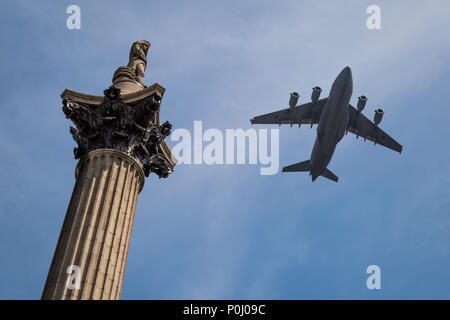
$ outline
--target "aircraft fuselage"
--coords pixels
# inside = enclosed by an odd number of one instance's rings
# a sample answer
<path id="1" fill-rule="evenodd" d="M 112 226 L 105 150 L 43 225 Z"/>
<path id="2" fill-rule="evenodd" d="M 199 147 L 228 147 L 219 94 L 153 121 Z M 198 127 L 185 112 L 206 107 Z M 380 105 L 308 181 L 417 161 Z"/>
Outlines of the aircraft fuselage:
<path id="1" fill-rule="evenodd" d="M 316 140 L 312 151 L 310 165 L 310 173 L 313 181 L 325 171 L 334 153 L 336 146 L 345 134 L 349 119 L 349 104 L 353 89 L 352 76 L 350 68 L 346 66 L 333 82 L 328 99 L 323 109 L 318 123 Z"/>

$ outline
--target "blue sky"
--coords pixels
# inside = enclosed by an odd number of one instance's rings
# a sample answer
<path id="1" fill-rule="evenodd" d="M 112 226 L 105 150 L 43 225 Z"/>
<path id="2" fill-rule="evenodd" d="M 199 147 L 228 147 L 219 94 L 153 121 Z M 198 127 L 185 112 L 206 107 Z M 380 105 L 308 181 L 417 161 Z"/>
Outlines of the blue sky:
<path id="1" fill-rule="evenodd" d="M 336 74 L 347 64 L 353 69 L 353 104 L 360 93 L 369 97 L 365 112 L 370 116 L 379 105 L 386 111 L 381 127 L 403 144 L 404 152 L 399 154 L 348 135 L 340 142 L 329 168 L 341 178 L 338 184 L 319 178 L 314 184 L 305 173 L 259 176 L 259 165 L 180 165 L 168 179 L 149 178 L 139 198 L 121 299 L 416 299 L 450 299 L 450 152 L 448 148 L 450 109 L 446 100 L 450 77 L 449 1 L 345 1 L 230 1 L 9 1 L 3 1 L 0 16 L 1 51 L 0 108 L 0 299 L 40 299 L 74 183 L 75 162 L 72 152 L 75 143 L 68 132 L 70 123 L 62 114 L 60 93 L 66 88 L 97 95 L 110 85 L 113 71 L 127 62 L 130 44 L 143 38 L 152 42 L 144 84 L 160 83 L 167 88 L 161 107 L 161 120 L 170 120 L 176 128 L 192 129 L 194 120 L 203 120 L 203 128 L 249 128 L 249 118 L 286 106 L 291 91 L 298 90 L 304 102 L 315 85 L 320 85 L 326 95 Z M 280 128 L 280 167 L 310 158 L 316 130 L 284 127 Z M 381 7 L 382 30 L 370 31 L 366 28 L 366 8 L 373 3 Z M 81 7 L 81 30 L 67 30 L 65 9 L 73 3 Z M 381 290 L 366 289 L 366 267 L 372 264 L 381 266 Z"/>

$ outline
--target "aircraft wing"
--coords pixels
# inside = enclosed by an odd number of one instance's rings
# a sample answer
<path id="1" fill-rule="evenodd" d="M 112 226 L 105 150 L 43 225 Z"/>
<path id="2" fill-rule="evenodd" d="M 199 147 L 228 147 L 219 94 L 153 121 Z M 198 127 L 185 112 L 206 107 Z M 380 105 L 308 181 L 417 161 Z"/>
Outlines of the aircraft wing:
<path id="1" fill-rule="evenodd" d="M 318 124 L 322 110 L 328 98 L 324 98 L 317 101 L 315 103 L 311 102 L 291 108 L 289 108 L 278 111 L 255 117 L 250 120 L 252 124 L 292 124 Z"/>
<path id="2" fill-rule="evenodd" d="M 393 150 L 402 153 L 402 145 L 401 145 L 370 120 L 361 113 L 356 110 L 352 105 L 349 105 L 349 118 L 348 131 L 349 131 L 357 135 Z"/>

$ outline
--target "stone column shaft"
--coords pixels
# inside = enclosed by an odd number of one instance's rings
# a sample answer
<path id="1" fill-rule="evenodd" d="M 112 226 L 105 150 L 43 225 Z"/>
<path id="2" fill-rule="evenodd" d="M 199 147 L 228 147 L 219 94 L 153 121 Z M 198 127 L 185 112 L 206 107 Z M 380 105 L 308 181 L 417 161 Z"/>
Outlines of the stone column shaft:
<path id="1" fill-rule="evenodd" d="M 141 167 L 133 158 L 122 152 L 110 149 L 99 149 L 90 152 L 80 159 L 76 172 L 77 179 L 56 248 L 42 296 L 42 299 L 116 299 L 120 298 L 134 217 L 138 195 L 144 184 L 144 173 Z M 80 287 L 71 289 L 68 283 L 75 283 L 72 273 L 67 273 L 69 266 L 79 266 Z"/>

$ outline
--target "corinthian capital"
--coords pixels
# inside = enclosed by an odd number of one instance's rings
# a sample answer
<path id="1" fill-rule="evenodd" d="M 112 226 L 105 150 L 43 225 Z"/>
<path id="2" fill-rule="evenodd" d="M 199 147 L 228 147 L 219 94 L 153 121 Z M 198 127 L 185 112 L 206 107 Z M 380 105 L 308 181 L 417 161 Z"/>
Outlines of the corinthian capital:
<path id="1" fill-rule="evenodd" d="M 62 95 L 63 101 L 62 109 L 67 118 L 71 120 L 75 125 L 69 129 L 78 146 L 73 150 L 76 160 L 91 151 L 98 149 L 113 149 L 127 154 L 135 159 L 142 167 L 146 176 L 153 172 L 160 177 L 167 177 L 173 170 L 176 161 L 172 156 L 164 140 L 169 135 L 172 127 L 170 123 L 159 124 L 159 110 L 164 88 L 156 84 L 143 90 L 133 93 L 121 96 L 121 89 L 113 86 L 105 90 L 103 97 L 82 94 L 66 89 Z"/>

